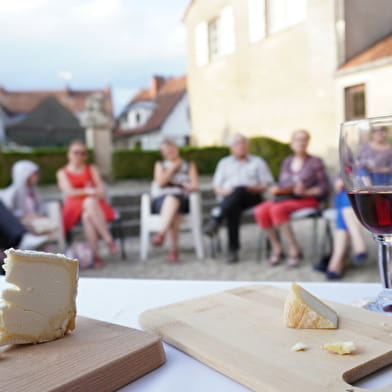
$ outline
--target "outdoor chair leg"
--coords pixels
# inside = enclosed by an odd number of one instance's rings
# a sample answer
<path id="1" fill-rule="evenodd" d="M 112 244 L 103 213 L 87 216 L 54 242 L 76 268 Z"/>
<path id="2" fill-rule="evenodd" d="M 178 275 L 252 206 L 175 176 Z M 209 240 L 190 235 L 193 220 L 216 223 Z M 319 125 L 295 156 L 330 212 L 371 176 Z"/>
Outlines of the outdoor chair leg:
<path id="1" fill-rule="evenodd" d="M 216 251 L 215 242 L 215 238 L 214 238 L 215 236 L 214 235 L 210 237 L 210 257 L 213 259 L 217 258 L 216 257 L 217 252 Z"/>
<path id="2" fill-rule="evenodd" d="M 312 261 L 313 265 L 316 265 L 318 262 L 318 254 L 317 250 L 318 246 L 318 217 L 315 217 L 313 220 L 313 232 L 312 251 Z"/>
<path id="3" fill-rule="evenodd" d="M 122 260 L 126 260 L 126 254 L 124 237 L 124 233 L 121 219 L 119 219 L 117 223 L 118 236 L 120 241 L 121 255 Z"/>

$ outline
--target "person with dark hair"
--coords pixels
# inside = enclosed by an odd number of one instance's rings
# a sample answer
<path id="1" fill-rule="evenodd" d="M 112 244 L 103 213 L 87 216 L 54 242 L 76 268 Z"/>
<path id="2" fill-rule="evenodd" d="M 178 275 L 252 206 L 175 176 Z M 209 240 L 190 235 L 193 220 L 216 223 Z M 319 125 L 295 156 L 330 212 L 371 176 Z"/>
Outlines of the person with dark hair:
<path id="1" fill-rule="evenodd" d="M 27 230 L 18 219 L 4 204 L 0 199 L 0 249 L 4 250 L 10 248 L 14 247 L 25 250 L 33 250 L 38 248 L 43 245 L 48 241 L 48 237 L 45 235 L 35 235 L 28 232 Z"/>
<path id="2" fill-rule="evenodd" d="M 240 134 L 235 134 L 231 139 L 230 146 L 231 155 L 220 160 L 214 173 L 213 184 L 214 190 L 220 203 L 217 213 L 213 214 L 211 218 L 204 229 L 204 233 L 209 236 L 215 235 L 222 221 L 225 220 L 227 224 L 228 238 L 228 250 L 227 263 L 236 263 L 240 259 L 238 254 L 240 246 L 239 230 L 242 212 L 247 209 L 257 205 L 262 200 L 261 194 L 273 180 L 269 167 L 263 159 L 257 156 L 249 154 L 249 142 L 247 138 Z"/>
<path id="3" fill-rule="evenodd" d="M 58 170 L 57 177 L 58 184 L 65 196 L 62 212 L 65 232 L 68 232 L 80 219 L 82 222 L 84 233 L 94 258 L 94 266 L 98 268 L 104 265 L 104 261 L 98 256 L 98 242 L 99 236 L 103 238 L 108 247 L 110 252 L 114 253 L 118 250 L 113 238 L 109 230 L 106 222 L 115 219 L 115 212 L 111 206 L 105 201 L 104 186 L 99 172 L 95 166 L 87 163 L 88 154 L 85 144 L 81 141 L 75 141 L 70 144 L 68 152 L 68 164 L 64 167 Z"/>
<path id="4" fill-rule="evenodd" d="M 199 190 L 198 175 L 196 166 L 193 162 L 189 162 L 181 159 L 177 145 L 172 140 L 165 140 L 161 143 L 160 150 L 163 160 L 156 162 L 154 169 L 154 178 L 152 188 L 153 206 L 153 212 L 161 214 L 162 220 L 162 225 L 160 230 L 152 239 L 153 244 L 157 246 L 161 246 L 165 239 L 166 235 L 169 235 L 170 243 L 170 251 L 167 260 L 171 263 L 177 262 L 179 258 L 178 253 L 178 238 L 181 215 L 189 212 L 189 193 Z"/>

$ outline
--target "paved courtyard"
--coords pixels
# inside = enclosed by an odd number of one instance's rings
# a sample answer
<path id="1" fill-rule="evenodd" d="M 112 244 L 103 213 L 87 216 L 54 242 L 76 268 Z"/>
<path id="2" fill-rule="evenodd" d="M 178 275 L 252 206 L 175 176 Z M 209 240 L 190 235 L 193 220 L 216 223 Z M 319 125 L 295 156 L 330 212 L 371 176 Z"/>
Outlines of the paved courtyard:
<path id="1" fill-rule="evenodd" d="M 208 257 L 204 260 L 197 260 L 192 247 L 190 233 L 182 233 L 181 238 L 182 250 L 180 255 L 182 260 L 177 264 L 168 264 L 165 260 L 167 251 L 163 248 L 153 248 L 150 253 L 149 258 L 144 262 L 139 259 L 139 238 L 130 238 L 126 240 L 127 258 L 124 262 L 118 257 L 107 256 L 103 247 L 102 252 L 106 261 L 106 266 L 100 270 L 90 269 L 81 271 L 80 275 L 84 277 L 144 278 L 153 279 L 217 280 L 264 281 L 323 281 L 325 277 L 321 273 L 314 271 L 311 264 L 311 231 L 312 226 L 310 222 L 303 221 L 296 223 L 295 229 L 299 240 L 303 246 L 304 258 L 299 268 L 294 270 L 287 270 L 283 264 L 275 267 L 268 266 L 264 256 L 261 261 L 257 261 L 257 242 L 259 238 L 258 228 L 252 224 L 243 225 L 242 232 L 242 242 L 241 261 L 234 265 L 226 265 L 223 252 L 215 260 Z M 359 267 L 350 267 L 343 280 L 354 282 L 379 282 L 376 247 L 371 238 L 367 235 L 371 257 L 367 263 Z"/>

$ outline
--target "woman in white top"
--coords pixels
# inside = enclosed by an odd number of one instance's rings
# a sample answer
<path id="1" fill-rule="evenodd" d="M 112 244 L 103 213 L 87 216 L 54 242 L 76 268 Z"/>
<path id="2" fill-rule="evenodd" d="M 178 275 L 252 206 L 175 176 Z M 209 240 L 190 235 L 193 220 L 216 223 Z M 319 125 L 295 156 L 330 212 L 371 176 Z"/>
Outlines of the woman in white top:
<path id="1" fill-rule="evenodd" d="M 160 151 L 164 161 L 157 161 L 154 168 L 154 178 L 152 190 L 153 204 L 153 212 L 161 214 L 162 220 L 162 225 L 160 230 L 152 239 L 153 244 L 157 246 L 161 246 L 165 239 L 166 235 L 169 235 L 170 244 L 170 252 L 168 256 L 168 262 L 174 263 L 178 261 L 178 237 L 181 214 L 189 212 L 189 201 L 188 194 L 199 189 L 197 168 L 194 163 L 185 161 L 180 157 L 177 145 L 172 140 L 166 140 L 161 143 Z"/>

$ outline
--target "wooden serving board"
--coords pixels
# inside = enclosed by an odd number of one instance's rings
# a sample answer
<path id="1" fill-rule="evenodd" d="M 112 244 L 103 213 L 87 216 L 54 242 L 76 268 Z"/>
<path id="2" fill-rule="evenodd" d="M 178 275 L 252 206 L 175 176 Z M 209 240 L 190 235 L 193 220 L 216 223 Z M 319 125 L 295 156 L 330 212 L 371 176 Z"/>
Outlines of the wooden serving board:
<path id="1" fill-rule="evenodd" d="M 34 345 L 18 345 L 6 346 L 0 350 L 0 391 L 5 392 L 41 392 L 45 391 L 68 392 L 77 391 L 90 392 L 113 391 L 142 376 L 161 365 L 165 362 L 165 355 L 160 339 L 156 336 L 146 332 L 120 326 L 83 317 L 77 317 L 75 331 L 58 340 Z"/>
<path id="2" fill-rule="evenodd" d="M 329 303 L 339 314 L 339 328 L 335 330 L 303 330 L 286 328 L 283 324 L 283 305 L 288 291 L 265 285 L 253 285 L 146 311 L 140 315 L 139 321 L 143 327 L 160 335 L 165 341 L 222 373 L 256 391 L 271 392 L 294 391 L 308 392 L 324 391 L 333 392 L 360 391 L 349 384 L 383 367 L 392 363 L 392 317 L 342 304 Z M 325 351 L 321 347 L 324 343 L 336 341 L 353 341 L 357 347 L 355 354 L 342 356 Z M 298 342 L 302 342 L 310 348 L 303 352 L 292 352 L 291 347 Z M 390 386 L 378 391 L 392 391 Z"/>

